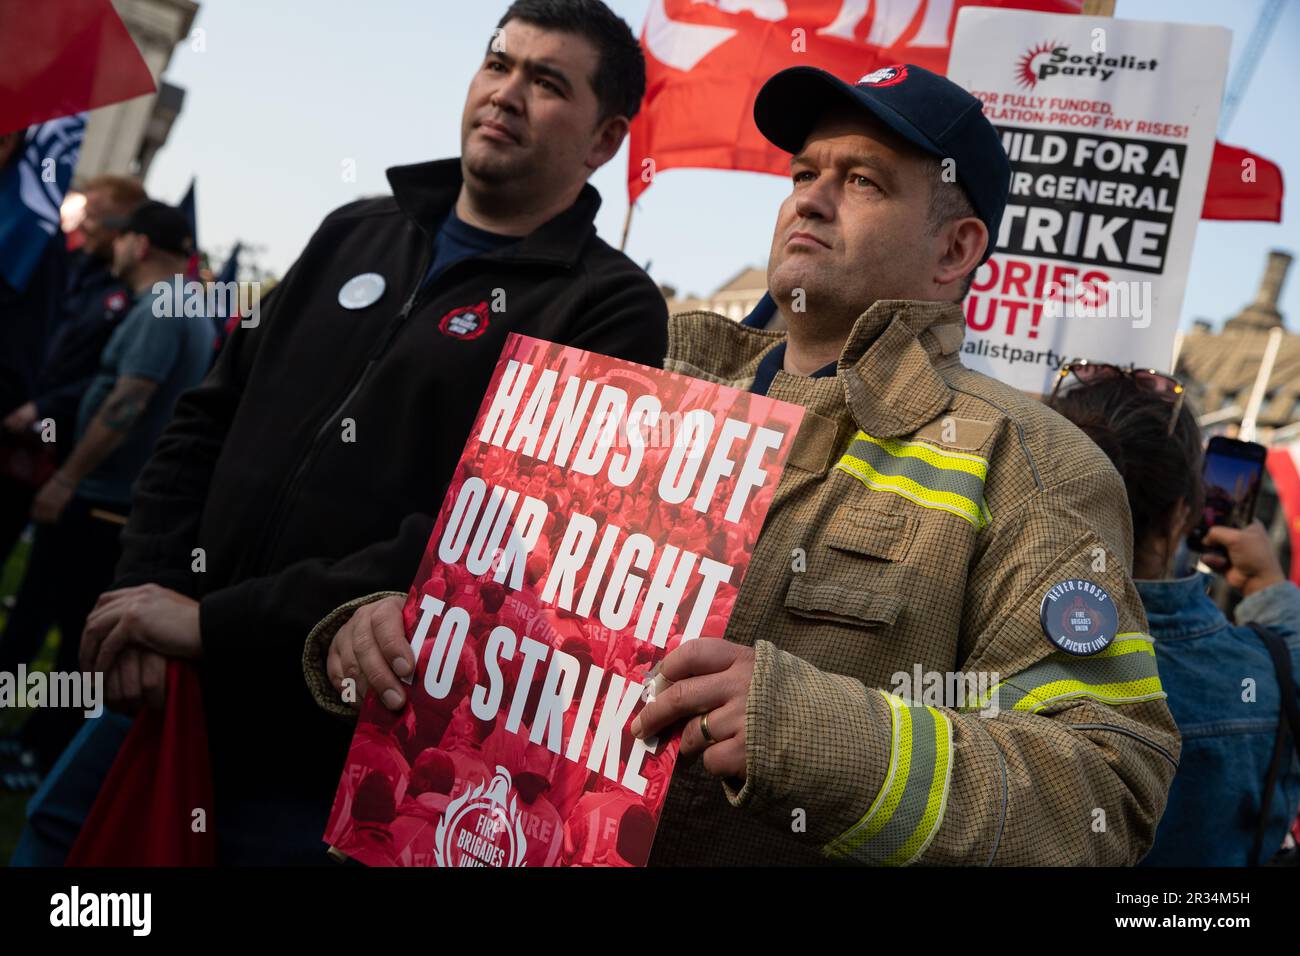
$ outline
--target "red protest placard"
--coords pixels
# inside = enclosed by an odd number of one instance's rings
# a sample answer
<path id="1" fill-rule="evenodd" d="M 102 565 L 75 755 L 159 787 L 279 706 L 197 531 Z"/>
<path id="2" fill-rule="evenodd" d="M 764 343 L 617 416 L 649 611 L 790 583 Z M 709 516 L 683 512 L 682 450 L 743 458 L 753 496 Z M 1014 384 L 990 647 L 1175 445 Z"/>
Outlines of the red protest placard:
<path id="1" fill-rule="evenodd" d="M 341 853 L 370 865 L 457 866 L 645 865 L 678 750 L 677 738 L 642 742 L 630 734 L 647 672 L 683 640 L 721 637 L 803 413 L 802 408 L 739 390 L 513 334 L 509 337 L 447 494 L 403 613 L 417 662 L 404 711 L 394 715 L 371 696 L 365 701 L 323 839 Z"/>

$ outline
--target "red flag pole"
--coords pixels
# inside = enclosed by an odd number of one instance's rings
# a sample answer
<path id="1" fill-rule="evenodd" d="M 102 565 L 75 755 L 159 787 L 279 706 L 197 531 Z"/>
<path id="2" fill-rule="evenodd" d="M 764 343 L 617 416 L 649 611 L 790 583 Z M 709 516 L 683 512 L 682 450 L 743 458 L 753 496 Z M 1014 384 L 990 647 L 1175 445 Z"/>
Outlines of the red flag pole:
<path id="1" fill-rule="evenodd" d="M 623 227 L 621 240 L 619 248 L 620 252 L 625 252 L 633 213 L 634 205 L 633 201 L 629 203 Z"/>

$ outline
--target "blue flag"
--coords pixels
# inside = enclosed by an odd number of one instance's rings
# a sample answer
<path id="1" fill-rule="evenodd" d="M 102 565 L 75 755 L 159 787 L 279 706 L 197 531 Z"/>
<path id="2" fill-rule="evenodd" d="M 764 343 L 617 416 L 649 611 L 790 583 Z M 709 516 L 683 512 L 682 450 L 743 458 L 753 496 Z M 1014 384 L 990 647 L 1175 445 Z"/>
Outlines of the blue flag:
<path id="1" fill-rule="evenodd" d="M 232 282 L 237 281 L 239 268 L 239 257 L 242 247 L 242 243 L 237 241 L 231 250 L 227 259 L 220 272 L 216 277 L 216 282 Z"/>
<path id="2" fill-rule="evenodd" d="M 46 122 L 29 128 L 18 154 L 0 173 L 0 278 L 16 291 L 22 292 L 50 242 L 60 235 L 60 208 L 72 178 L 84 134 L 86 114 L 81 113 Z"/>
<path id="3" fill-rule="evenodd" d="M 221 346 L 230 333 L 241 318 L 238 306 L 238 296 L 225 301 L 232 301 L 236 304 L 232 315 L 223 317 L 217 314 L 212 317 L 216 327 L 215 348 L 219 351 Z M 232 283 L 237 282 L 239 269 L 239 257 L 243 244 L 237 240 L 220 272 L 215 278 L 215 283 Z"/>
<path id="4" fill-rule="evenodd" d="M 197 239 L 197 221 L 195 187 L 196 180 L 192 179 L 187 192 L 178 205 L 179 209 L 189 222 L 190 230 L 191 249 L 196 256 L 200 248 Z"/>

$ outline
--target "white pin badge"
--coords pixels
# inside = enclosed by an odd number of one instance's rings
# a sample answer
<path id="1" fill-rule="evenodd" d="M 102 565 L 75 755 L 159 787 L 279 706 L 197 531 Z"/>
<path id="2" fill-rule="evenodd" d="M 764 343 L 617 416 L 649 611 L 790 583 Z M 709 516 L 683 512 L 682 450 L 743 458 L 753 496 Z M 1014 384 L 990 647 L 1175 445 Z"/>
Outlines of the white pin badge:
<path id="1" fill-rule="evenodd" d="M 371 272 L 357 275 L 348 280 L 340 289 L 338 295 L 338 303 L 346 309 L 357 310 L 370 306 L 382 296 L 386 287 L 385 279 L 378 273 Z"/>

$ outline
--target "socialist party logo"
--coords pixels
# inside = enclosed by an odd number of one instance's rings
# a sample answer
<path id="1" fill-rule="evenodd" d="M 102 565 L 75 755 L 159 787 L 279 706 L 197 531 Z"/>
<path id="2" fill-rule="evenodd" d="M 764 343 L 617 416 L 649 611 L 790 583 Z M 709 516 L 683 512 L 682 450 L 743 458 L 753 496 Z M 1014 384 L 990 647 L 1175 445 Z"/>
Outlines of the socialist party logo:
<path id="1" fill-rule="evenodd" d="M 1096 52 L 1085 54 L 1072 52 L 1070 46 L 1049 41 L 1034 45 L 1019 59 L 1016 72 L 1017 83 L 1024 89 L 1034 89 L 1039 82 L 1055 76 L 1080 77 L 1091 77 L 1103 82 L 1108 81 L 1120 70 L 1146 71 L 1155 70 L 1158 64 L 1156 59 L 1143 60 L 1130 55 L 1109 56 L 1104 53 Z"/>
<path id="2" fill-rule="evenodd" d="M 522 817 L 518 810 L 509 771 L 499 764 L 491 781 L 466 790 L 448 805 L 437 827 L 435 837 L 435 859 L 439 867 L 523 867 L 527 845 Z"/>

